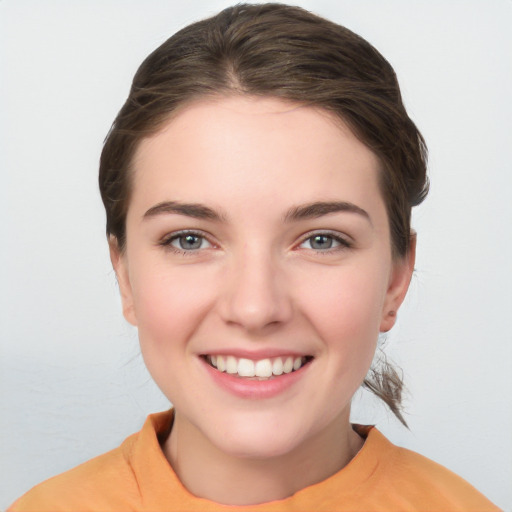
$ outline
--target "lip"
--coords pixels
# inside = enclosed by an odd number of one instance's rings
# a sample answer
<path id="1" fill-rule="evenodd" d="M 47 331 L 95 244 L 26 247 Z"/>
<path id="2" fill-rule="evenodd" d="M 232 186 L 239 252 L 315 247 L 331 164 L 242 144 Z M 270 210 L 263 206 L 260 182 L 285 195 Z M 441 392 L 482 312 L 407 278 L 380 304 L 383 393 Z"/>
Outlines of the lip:
<path id="1" fill-rule="evenodd" d="M 204 358 L 200 357 L 200 360 L 205 370 L 213 381 L 220 387 L 232 394 L 241 398 L 258 400 L 272 398 L 284 392 L 302 379 L 307 374 L 308 370 L 311 365 L 311 361 L 307 363 L 298 370 L 266 380 L 262 380 L 242 378 L 223 372 L 219 371 L 210 365 Z M 251 352 L 249 359 L 265 358 Z M 239 357 L 243 357 L 240 351 L 237 351 L 228 353 Z M 265 351 L 266 357 L 279 357 L 277 356 L 268 356 L 269 351 Z M 221 351 L 214 354 L 224 355 Z M 278 355 L 283 355 L 282 350 Z"/>
<path id="2" fill-rule="evenodd" d="M 236 348 L 232 349 L 226 349 L 214 350 L 200 354 L 203 356 L 210 355 L 233 356 L 237 358 L 243 358 L 255 361 L 265 359 L 270 359 L 278 357 L 286 358 L 287 357 L 305 357 L 311 355 L 311 354 L 304 353 L 293 351 L 286 352 L 281 349 L 247 350 Z"/>

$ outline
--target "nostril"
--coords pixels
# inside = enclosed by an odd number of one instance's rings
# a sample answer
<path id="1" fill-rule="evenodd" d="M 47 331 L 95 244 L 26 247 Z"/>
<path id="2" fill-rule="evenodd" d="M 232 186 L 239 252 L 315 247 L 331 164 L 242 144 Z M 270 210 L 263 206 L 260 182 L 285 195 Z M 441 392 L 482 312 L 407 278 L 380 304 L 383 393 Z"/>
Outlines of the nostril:
<path id="1" fill-rule="evenodd" d="M 219 310 L 224 321 L 229 324 L 241 326 L 248 331 L 259 331 L 270 327 L 275 328 L 288 320 L 291 316 L 292 309 L 286 286 L 282 280 L 282 276 L 276 271 L 274 263 L 268 260 L 268 254 L 255 254 L 256 249 L 248 248 L 237 262 L 237 268 L 230 269 L 229 278 L 224 284 L 219 296 Z M 256 251 L 262 251 L 259 246 Z"/>

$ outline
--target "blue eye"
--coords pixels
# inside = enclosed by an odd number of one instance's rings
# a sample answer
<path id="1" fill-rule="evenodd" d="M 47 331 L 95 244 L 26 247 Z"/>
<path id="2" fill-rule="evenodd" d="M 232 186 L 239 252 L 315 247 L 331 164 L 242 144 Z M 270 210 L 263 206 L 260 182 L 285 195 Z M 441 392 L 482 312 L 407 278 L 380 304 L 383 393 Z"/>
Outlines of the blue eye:
<path id="1" fill-rule="evenodd" d="M 190 234 L 186 234 L 188 235 L 183 235 L 173 240 L 174 241 L 170 244 L 175 246 L 178 245 L 180 249 L 189 250 L 195 250 L 201 248 L 203 240 L 202 238 L 196 235 Z"/>
<path id="2" fill-rule="evenodd" d="M 200 234 L 191 232 L 181 232 L 173 235 L 162 241 L 161 245 L 169 247 L 177 251 L 186 252 L 191 252 L 211 247 L 211 243 L 206 238 Z"/>
<path id="3" fill-rule="evenodd" d="M 309 241 L 312 248 L 316 250 L 328 249 L 332 248 L 334 241 L 332 237 L 324 235 L 317 235 L 315 236 L 310 238 Z"/>
<path id="4" fill-rule="evenodd" d="M 339 248 L 348 247 L 351 245 L 348 242 L 340 237 L 324 233 L 320 233 L 309 237 L 301 243 L 301 247 L 318 251 L 326 251 Z"/>

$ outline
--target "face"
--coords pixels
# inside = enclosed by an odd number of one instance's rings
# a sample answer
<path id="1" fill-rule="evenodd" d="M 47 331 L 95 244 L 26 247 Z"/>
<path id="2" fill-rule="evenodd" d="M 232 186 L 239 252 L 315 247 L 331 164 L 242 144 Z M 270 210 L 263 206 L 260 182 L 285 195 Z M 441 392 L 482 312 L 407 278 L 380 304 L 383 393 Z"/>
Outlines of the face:
<path id="1" fill-rule="evenodd" d="M 142 141 L 134 159 L 133 193 L 127 216 L 127 244 L 123 255 L 112 244 L 111 251 L 122 293 L 124 313 L 129 322 L 138 327 L 142 353 L 151 375 L 176 408 L 176 421 L 192 429 L 200 441 L 237 456 L 268 457 L 286 454 L 348 422 L 350 400 L 362 382 L 372 361 L 379 331 L 389 330 L 408 287 L 413 261 L 393 261 L 387 213 L 378 185 L 379 161 L 342 123 L 325 112 L 277 100 L 233 97 L 200 100 L 185 108 L 153 136 Z"/>

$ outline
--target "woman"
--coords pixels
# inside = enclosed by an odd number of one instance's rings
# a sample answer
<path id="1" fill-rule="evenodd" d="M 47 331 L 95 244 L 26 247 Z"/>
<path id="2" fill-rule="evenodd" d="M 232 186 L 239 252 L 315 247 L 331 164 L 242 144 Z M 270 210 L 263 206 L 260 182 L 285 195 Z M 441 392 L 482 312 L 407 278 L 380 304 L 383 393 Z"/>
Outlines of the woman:
<path id="1" fill-rule="evenodd" d="M 107 231 L 112 262 L 118 279 L 126 319 L 138 328 L 142 352 L 150 373 L 174 407 L 172 411 L 150 417 L 140 433 L 128 438 L 121 447 L 35 488 L 13 505 L 12 510 L 221 510 L 234 507 L 261 510 L 498 510 L 464 480 L 425 458 L 392 445 L 374 428 L 349 424 L 350 402 L 361 383 L 383 399 L 400 420 L 400 379 L 390 366 L 370 370 L 379 333 L 390 331 L 406 293 L 414 266 L 415 236 L 410 227 L 411 209 L 427 195 L 426 150 L 422 137 L 404 110 L 393 69 L 373 47 L 350 31 L 297 8 L 268 3 L 260 6 L 240 5 L 183 29 L 151 54 L 137 71 L 129 96 L 106 139 L 100 166 L 100 188 L 107 215 Z"/>

